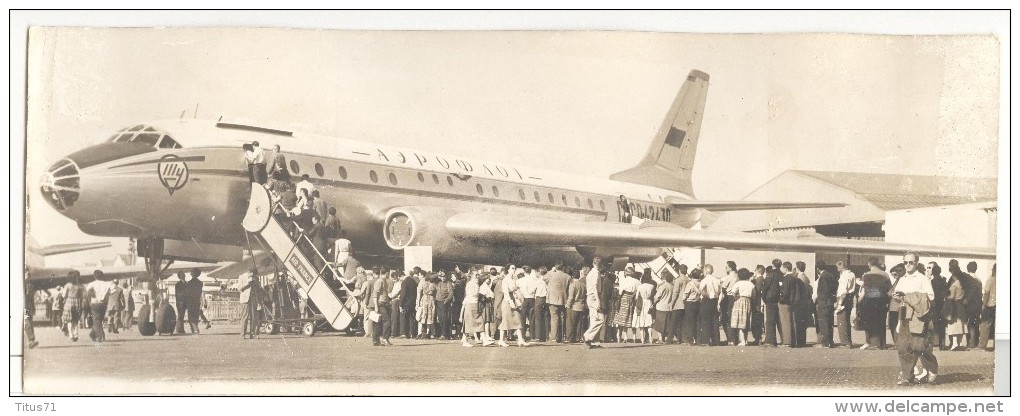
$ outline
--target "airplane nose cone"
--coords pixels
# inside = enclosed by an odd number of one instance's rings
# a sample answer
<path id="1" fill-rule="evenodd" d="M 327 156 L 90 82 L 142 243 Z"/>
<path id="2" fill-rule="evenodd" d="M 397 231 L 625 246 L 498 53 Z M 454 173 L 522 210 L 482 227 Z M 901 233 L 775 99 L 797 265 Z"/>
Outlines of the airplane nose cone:
<path id="1" fill-rule="evenodd" d="M 64 212 L 71 208 L 79 198 L 81 193 L 80 182 L 80 171 L 76 163 L 69 159 L 65 158 L 60 160 L 48 169 L 43 175 L 41 182 L 40 189 L 46 201 L 59 212 Z"/>

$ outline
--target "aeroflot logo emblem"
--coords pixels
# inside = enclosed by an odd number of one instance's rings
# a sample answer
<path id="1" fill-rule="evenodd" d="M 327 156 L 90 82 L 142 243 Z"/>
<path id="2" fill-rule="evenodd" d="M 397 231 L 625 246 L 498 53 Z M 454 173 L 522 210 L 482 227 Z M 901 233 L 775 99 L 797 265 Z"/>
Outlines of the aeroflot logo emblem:
<path id="1" fill-rule="evenodd" d="M 175 155 L 166 155 L 161 158 L 157 166 L 157 170 L 159 178 L 164 187 L 168 190 L 171 196 L 175 191 L 184 187 L 189 179 L 189 172 L 187 164 L 180 158 Z"/>

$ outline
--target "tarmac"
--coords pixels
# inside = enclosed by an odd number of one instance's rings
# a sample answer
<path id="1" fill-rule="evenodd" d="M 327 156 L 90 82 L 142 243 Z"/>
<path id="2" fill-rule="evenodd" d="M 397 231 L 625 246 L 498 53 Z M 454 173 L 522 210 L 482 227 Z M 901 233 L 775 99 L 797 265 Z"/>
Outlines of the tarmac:
<path id="1" fill-rule="evenodd" d="M 107 336 L 107 342 L 93 343 L 82 330 L 78 343 L 72 343 L 54 327 L 36 327 L 39 347 L 24 351 L 23 386 L 25 394 L 62 395 L 561 395 L 865 395 L 928 396 L 993 394 L 993 353 L 982 350 L 954 352 L 935 351 L 941 366 L 937 385 L 895 386 L 899 363 L 895 349 L 873 350 L 838 348 L 701 347 L 673 345 L 605 344 L 604 348 L 591 350 L 580 344 L 537 343 L 527 347 L 461 347 L 460 341 L 392 339 L 392 347 L 372 347 L 370 339 L 333 332 L 320 332 L 312 337 L 288 333 L 261 336 L 251 341 L 240 338 L 238 325 L 220 322 L 198 335 L 141 336 L 136 328 Z M 861 341 L 864 334 L 856 331 L 854 338 Z"/>

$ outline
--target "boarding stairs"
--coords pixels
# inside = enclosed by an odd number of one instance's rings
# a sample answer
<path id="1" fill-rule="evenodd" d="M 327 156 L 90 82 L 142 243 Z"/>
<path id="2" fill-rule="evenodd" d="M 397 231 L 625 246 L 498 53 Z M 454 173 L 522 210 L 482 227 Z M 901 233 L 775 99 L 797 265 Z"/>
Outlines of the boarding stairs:
<path id="1" fill-rule="evenodd" d="M 311 301 L 331 327 L 336 330 L 345 330 L 353 323 L 359 311 L 359 303 L 352 294 L 353 288 L 339 277 L 343 276 L 342 270 L 336 269 L 312 243 L 307 236 L 299 235 L 294 239 L 288 233 L 285 227 L 292 229 L 297 226 L 288 218 L 284 224 L 272 215 L 277 207 L 273 206 L 268 190 L 253 183 L 247 211 L 242 223 L 247 232 L 258 236 L 258 241 L 266 250 L 272 254 L 277 264 L 283 266 L 292 280 L 298 284 L 300 296 Z M 329 284 L 332 278 L 338 283 L 333 287 Z"/>

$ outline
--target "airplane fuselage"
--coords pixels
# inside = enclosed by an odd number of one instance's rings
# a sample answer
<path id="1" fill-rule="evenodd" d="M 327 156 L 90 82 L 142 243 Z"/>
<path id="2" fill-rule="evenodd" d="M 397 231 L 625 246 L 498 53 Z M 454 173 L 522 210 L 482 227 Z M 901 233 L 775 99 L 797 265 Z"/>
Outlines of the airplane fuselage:
<path id="1" fill-rule="evenodd" d="M 265 149 L 280 144 L 294 183 L 305 173 L 328 205 L 334 207 L 358 254 L 389 256 L 399 255 L 401 225 L 392 222 L 395 213 L 424 216 L 435 224 L 457 213 L 480 211 L 499 213 L 524 218 L 535 217 L 604 222 L 622 222 L 626 215 L 620 196 L 626 196 L 631 216 L 689 228 L 698 221 L 699 210 L 676 210 L 663 202 L 669 197 L 691 198 L 680 193 L 634 184 L 572 175 L 513 165 L 440 155 L 428 151 L 404 149 L 335 138 L 197 120 L 172 120 L 149 124 L 159 134 L 171 137 L 183 146 L 160 148 L 165 142 L 142 148 L 137 142 L 142 132 L 118 141 L 118 134 L 105 144 L 70 155 L 62 162 L 73 161 L 78 175 L 74 197 L 44 192 L 49 202 L 64 215 L 75 220 L 83 231 L 93 235 L 167 239 L 242 246 L 248 243 L 240 223 L 246 208 L 251 184 L 241 144 L 258 140 Z M 486 245 L 452 238 L 434 246 L 434 255 L 439 261 L 481 263 L 575 261 L 589 255 L 626 256 L 636 260 L 654 257 L 661 251 L 653 248 L 604 247 L 522 247 Z M 61 183 L 61 162 L 56 163 L 43 184 Z M 265 163 L 271 163 L 274 152 L 266 150 Z"/>

